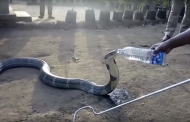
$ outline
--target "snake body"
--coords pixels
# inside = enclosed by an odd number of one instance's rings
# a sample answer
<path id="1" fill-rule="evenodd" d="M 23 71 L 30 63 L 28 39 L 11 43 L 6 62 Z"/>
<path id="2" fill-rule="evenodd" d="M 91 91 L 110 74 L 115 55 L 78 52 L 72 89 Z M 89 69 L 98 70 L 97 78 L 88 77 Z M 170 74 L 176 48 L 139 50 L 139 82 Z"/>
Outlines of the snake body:
<path id="1" fill-rule="evenodd" d="M 43 60 L 37 58 L 27 57 L 19 57 L 6 59 L 0 62 L 0 73 L 8 69 L 20 67 L 30 67 L 35 68 L 40 70 L 39 79 L 44 83 L 48 85 L 53 87 L 60 88 L 77 89 L 85 91 L 85 92 L 97 95 L 106 95 L 110 93 L 116 88 L 119 81 L 119 71 L 115 61 L 115 59 L 117 55 L 117 51 L 113 50 L 115 51 L 108 52 L 104 57 L 105 63 L 108 71 L 110 75 L 110 79 L 108 83 L 104 85 L 100 85 L 96 84 L 96 83 L 81 79 L 75 78 L 68 78 L 57 76 L 51 73 L 49 65 Z"/>

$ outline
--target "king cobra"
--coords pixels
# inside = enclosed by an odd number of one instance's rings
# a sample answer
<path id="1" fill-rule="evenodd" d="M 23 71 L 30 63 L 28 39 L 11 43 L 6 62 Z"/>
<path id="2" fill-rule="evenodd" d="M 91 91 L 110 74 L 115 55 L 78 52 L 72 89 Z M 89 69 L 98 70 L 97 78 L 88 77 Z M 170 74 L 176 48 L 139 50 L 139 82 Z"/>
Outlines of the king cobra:
<path id="1" fill-rule="evenodd" d="M 35 68 L 40 70 L 39 79 L 44 83 L 50 86 L 58 88 L 76 89 L 82 90 L 88 93 L 90 93 L 96 95 L 106 95 L 110 93 L 116 88 L 119 81 L 119 71 L 115 61 L 115 59 L 117 55 L 118 54 L 116 50 L 114 50 L 112 51 L 107 53 L 104 57 L 105 63 L 108 71 L 110 75 L 110 79 L 108 83 L 105 85 L 100 85 L 96 84 L 96 83 L 81 79 L 75 78 L 68 78 L 57 76 L 51 73 L 49 65 L 43 60 L 37 58 L 25 57 L 12 58 L 6 59 L 0 62 L 0 73 L 1 73 L 6 70 L 13 68 L 22 67 L 30 67 Z"/>

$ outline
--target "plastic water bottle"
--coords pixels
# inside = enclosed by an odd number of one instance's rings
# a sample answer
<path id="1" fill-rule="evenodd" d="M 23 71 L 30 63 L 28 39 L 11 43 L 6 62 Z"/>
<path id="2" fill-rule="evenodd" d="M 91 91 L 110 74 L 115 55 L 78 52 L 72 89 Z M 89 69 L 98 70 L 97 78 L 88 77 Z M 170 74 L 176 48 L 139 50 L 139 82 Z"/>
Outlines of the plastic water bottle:
<path id="1" fill-rule="evenodd" d="M 144 48 L 128 47 L 126 47 L 122 49 L 118 49 L 117 52 L 119 54 L 123 55 L 126 59 L 130 60 L 139 61 L 145 63 L 157 65 L 165 65 L 166 54 L 162 52 L 159 52 L 156 56 L 153 54 L 153 50 Z"/>

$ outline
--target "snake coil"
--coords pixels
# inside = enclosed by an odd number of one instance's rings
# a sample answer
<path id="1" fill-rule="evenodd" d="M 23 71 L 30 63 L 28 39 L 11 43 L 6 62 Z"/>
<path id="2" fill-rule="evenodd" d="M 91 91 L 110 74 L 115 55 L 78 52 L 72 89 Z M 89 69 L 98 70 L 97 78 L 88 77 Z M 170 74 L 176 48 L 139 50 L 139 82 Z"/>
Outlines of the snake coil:
<path id="1" fill-rule="evenodd" d="M 49 65 L 44 61 L 40 59 L 36 58 L 26 57 L 12 58 L 6 59 L 0 62 L 0 73 L 1 73 L 6 70 L 13 68 L 22 67 L 29 67 L 36 68 L 40 70 L 39 79 L 44 83 L 53 87 L 60 88 L 77 89 L 85 91 L 85 92 L 97 95 L 106 95 L 110 93 L 116 88 L 119 81 L 119 71 L 115 61 L 115 59 L 117 55 L 117 51 L 114 50 L 105 55 L 104 59 L 106 64 L 107 70 L 108 70 L 110 75 L 110 79 L 108 83 L 105 85 L 100 85 L 96 84 L 96 83 L 81 79 L 75 78 L 67 78 L 58 76 L 51 74 Z"/>

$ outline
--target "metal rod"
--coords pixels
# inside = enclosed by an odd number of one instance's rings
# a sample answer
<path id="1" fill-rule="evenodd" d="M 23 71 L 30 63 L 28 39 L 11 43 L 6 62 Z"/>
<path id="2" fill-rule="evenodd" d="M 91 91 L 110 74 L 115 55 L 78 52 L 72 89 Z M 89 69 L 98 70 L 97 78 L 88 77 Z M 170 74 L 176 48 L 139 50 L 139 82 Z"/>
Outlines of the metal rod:
<path id="1" fill-rule="evenodd" d="M 172 85 L 156 91 L 148 94 L 146 95 L 144 95 L 140 97 L 124 103 L 119 105 L 103 111 L 98 112 L 98 113 L 94 111 L 93 107 L 89 106 L 85 106 L 81 108 L 78 109 L 74 114 L 73 122 L 75 122 L 76 114 L 81 110 L 85 108 L 89 108 L 92 109 L 92 110 L 95 115 L 99 115 L 112 110 L 118 108 L 127 104 L 129 104 L 142 99 L 149 97 L 153 95 L 156 95 L 157 94 L 173 88 L 184 84 L 190 82 L 190 79 L 185 80 L 183 81 Z"/>

